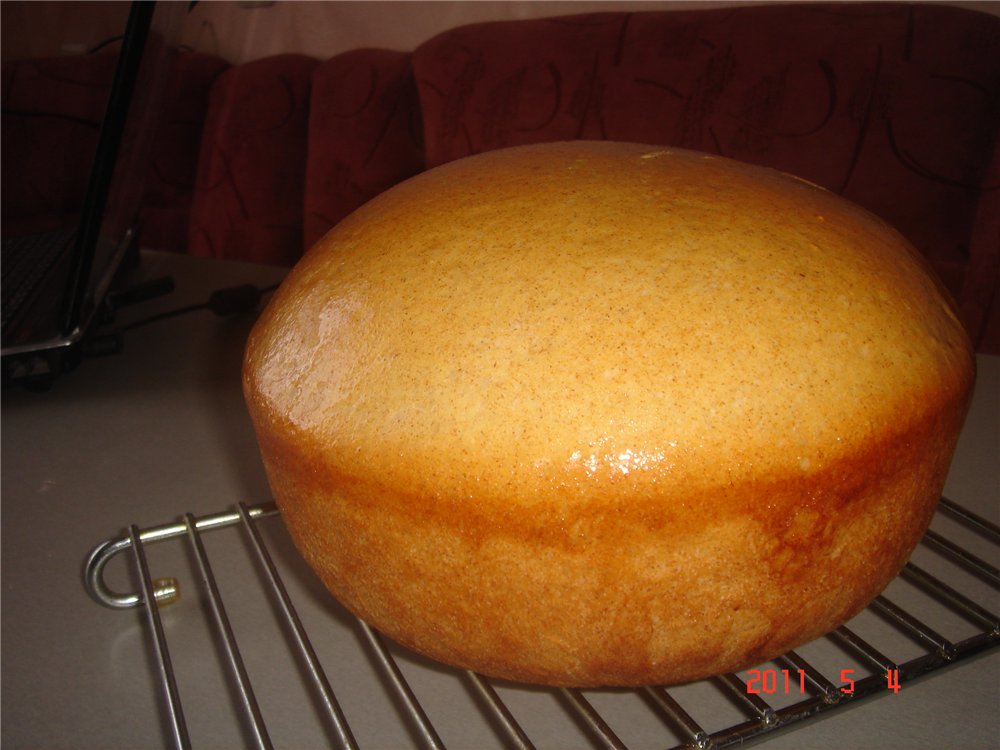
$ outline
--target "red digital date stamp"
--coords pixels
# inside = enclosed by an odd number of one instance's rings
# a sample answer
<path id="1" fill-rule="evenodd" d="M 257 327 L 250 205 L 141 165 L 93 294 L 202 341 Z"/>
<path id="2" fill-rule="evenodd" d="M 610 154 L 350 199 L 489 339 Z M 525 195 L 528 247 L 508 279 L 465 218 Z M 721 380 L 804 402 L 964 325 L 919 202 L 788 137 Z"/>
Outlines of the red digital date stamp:
<path id="1" fill-rule="evenodd" d="M 796 686 L 799 694 L 805 694 L 805 670 L 801 669 L 794 672 L 787 669 L 778 670 L 772 669 L 751 669 L 747 671 L 748 678 L 746 682 L 748 694 L 765 694 L 770 695 L 780 692 L 786 695 L 792 692 Z"/>
<path id="2" fill-rule="evenodd" d="M 802 669 L 795 670 L 783 669 L 749 669 L 747 673 L 746 688 L 748 694 L 761 694 L 772 695 L 777 693 L 787 695 L 796 692 L 802 695 L 806 695 L 806 671 Z M 842 669 L 840 675 L 842 685 L 840 689 L 843 694 L 850 695 L 854 693 L 856 683 L 852 676 L 856 670 L 850 669 Z M 896 693 L 900 691 L 899 669 L 886 669 L 886 688 Z"/>

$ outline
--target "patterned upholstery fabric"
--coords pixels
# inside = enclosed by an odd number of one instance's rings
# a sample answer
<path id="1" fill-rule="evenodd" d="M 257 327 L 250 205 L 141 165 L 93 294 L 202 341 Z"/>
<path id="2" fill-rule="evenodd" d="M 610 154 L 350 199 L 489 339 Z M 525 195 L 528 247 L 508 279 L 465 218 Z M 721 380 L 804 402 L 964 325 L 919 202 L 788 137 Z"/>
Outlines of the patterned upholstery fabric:
<path id="1" fill-rule="evenodd" d="M 146 186 L 141 218 L 143 243 L 148 247 L 184 253 L 188 247 L 189 227 L 203 131 L 209 104 L 212 83 L 230 66 L 218 57 L 195 53 L 178 55 L 165 96 L 167 101 L 157 130 Z"/>
<path id="2" fill-rule="evenodd" d="M 204 131 L 189 233 L 189 252 L 193 254 L 290 265 L 302 254 L 304 200 L 310 84 L 317 60 L 299 55 L 282 55 L 237 66 L 220 75 L 213 85 Z"/>
<path id="3" fill-rule="evenodd" d="M 421 124 L 415 83 L 411 71 L 409 54 L 380 50 L 359 50 L 340 55 L 320 65 L 313 74 L 309 134 L 309 160 L 307 165 L 304 227 L 306 248 L 310 247 L 334 224 L 372 197 L 424 168 Z"/>

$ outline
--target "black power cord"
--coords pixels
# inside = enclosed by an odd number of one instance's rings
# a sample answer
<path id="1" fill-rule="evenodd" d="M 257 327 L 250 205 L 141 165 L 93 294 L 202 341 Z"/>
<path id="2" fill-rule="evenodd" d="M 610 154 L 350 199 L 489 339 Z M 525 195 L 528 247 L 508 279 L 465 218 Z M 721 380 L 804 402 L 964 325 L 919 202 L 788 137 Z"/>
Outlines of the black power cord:
<path id="1" fill-rule="evenodd" d="M 81 353 L 83 357 L 100 357 L 121 353 L 124 348 L 124 334 L 128 331 L 164 320 L 199 311 L 209 310 L 223 318 L 254 311 L 264 296 L 277 288 L 278 284 L 260 288 L 249 283 L 217 290 L 205 302 L 181 307 L 155 314 L 96 335 L 86 340 Z M 110 323 L 118 309 L 174 291 L 173 278 L 164 277 L 151 280 L 115 293 L 109 297 L 105 317 L 106 322 Z"/>
<path id="2" fill-rule="evenodd" d="M 116 332 L 120 333 L 166 319 L 203 310 L 210 310 L 220 317 L 226 317 L 255 310 L 264 296 L 277 288 L 277 284 L 262 288 L 251 284 L 243 284 L 237 286 L 215 290 L 205 302 L 182 307 L 152 315 L 118 328 Z"/>

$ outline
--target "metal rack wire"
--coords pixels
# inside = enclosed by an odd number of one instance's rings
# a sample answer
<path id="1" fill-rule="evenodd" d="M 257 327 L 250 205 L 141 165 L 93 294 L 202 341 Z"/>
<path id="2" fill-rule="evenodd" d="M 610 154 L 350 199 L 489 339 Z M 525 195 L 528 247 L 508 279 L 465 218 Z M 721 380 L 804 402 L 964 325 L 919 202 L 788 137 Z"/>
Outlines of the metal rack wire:
<path id="1" fill-rule="evenodd" d="M 916 554 L 889 588 L 870 604 L 858 626 L 854 620 L 815 642 L 757 668 L 718 677 L 678 689 L 653 686 L 630 692 L 663 730 L 659 748 L 723 748 L 754 741 L 887 690 L 896 692 L 907 682 L 1000 645 L 1000 617 L 995 613 L 1000 583 L 1000 570 L 987 560 L 1000 546 L 1000 528 L 943 497 L 937 516 L 972 536 L 976 550 L 931 527 L 918 549 L 929 562 L 918 564 Z M 114 609 L 143 609 L 155 658 L 170 743 L 181 749 L 193 746 L 171 654 L 186 644 L 168 644 L 160 610 L 180 597 L 177 579 L 152 577 L 147 552 L 153 543 L 187 539 L 207 623 L 217 641 L 246 744 L 264 749 L 274 746 L 237 634 L 230 621 L 219 580 L 204 541 L 206 532 L 219 529 L 242 530 L 246 562 L 263 580 L 262 591 L 299 664 L 325 735 L 316 743 L 345 749 L 361 746 L 327 674 L 328 660 L 314 645 L 262 530 L 281 536 L 285 532 L 275 505 L 239 506 L 234 510 L 202 517 L 186 514 L 181 521 L 143 530 L 131 525 L 126 534 L 98 545 L 86 559 L 85 586 L 98 602 Z M 416 745 L 431 749 L 445 748 L 445 742 L 402 667 L 400 651 L 363 622 L 354 620 L 362 645 Z M 511 687 L 474 673 L 446 670 L 447 679 L 462 681 L 501 746 L 527 750 L 537 743 L 510 704 Z M 617 750 L 631 746 L 595 692 L 574 689 L 545 691 L 595 747 Z M 126 558 L 139 591 L 123 594 L 113 591 L 104 578 L 109 561 Z M 893 586 L 907 586 L 905 606 L 897 601 Z M 731 716 L 724 726 L 713 726 L 710 717 Z M 717 704 L 706 709 L 705 696 L 710 692 Z M 879 635 L 878 639 L 859 632 L 859 626 Z M 692 691 L 702 693 L 697 701 L 689 699 Z"/>

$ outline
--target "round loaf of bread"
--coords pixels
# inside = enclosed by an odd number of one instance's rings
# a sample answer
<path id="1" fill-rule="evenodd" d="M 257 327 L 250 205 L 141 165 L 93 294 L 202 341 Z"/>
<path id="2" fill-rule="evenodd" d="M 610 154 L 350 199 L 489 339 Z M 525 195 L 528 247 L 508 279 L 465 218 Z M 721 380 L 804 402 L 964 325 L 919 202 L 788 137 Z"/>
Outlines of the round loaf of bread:
<path id="1" fill-rule="evenodd" d="M 816 186 L 781 173 L 691 151 L 606 142 L 571 142 L 504 149 L 436 167 L 387 191 L 341 222 L 300 261 L 274 296 L 251 335 L 244 366 L 245 393 L 274 496 L 298 548 L 332 593 L 350 610 L 395 640 L 437 660 L 505 679 L 568 686 L 675 683 L 755 665 L 830 631 L 857 613 L 896 575 L 930 522 L 962 424 L 974 375 L 974 356 L 951 303 L 906 240 L 875 217 Z"/>

